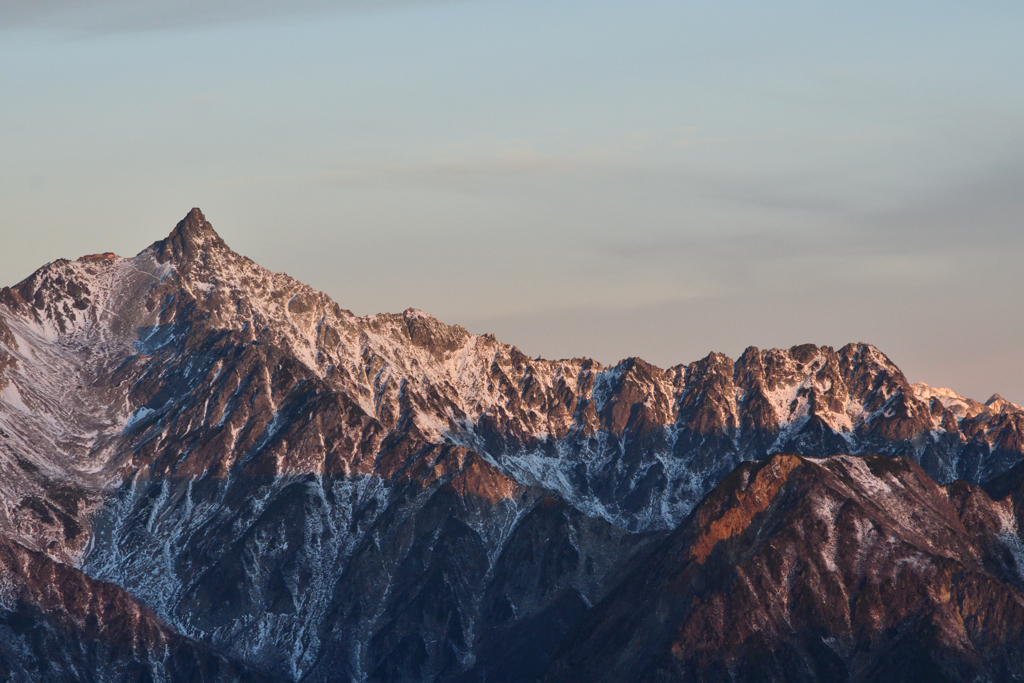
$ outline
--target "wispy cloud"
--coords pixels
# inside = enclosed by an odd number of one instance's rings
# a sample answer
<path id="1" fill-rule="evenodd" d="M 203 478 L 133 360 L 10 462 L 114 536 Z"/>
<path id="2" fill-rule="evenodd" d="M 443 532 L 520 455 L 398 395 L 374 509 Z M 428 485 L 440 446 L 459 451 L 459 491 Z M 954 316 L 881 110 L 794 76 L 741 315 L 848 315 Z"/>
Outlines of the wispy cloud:
<path id="1" fill-rule="evenodd" d="M 287 3 L 276 0 L 129 0 L 0 0 L 0 28 L 40 27 L 77 32 L 115 32 L 197 28 L 212 25 L 340 11 L 368 11 L 429 2 L 443 2 L 447 0 L 293 0 Z"/>
<path id="2" fill-rule="evenodd" d="M 440 157 L 422 162 L 371 164 L 340 167 L 328 173 L 330 177 L 343 184 L 371 182 L 399 183 L 405 181 L 439 183 L 462 182 L 468 179 L 490 179 L 497 180 L 526 176 L 575 173 L 605 169 L 616 165 L 616 161 L 604 152 L 594 150 L 559 154 L 551 154 L 533 151 L 511 151 L 488 156 L 466 157 Z"/>
<path id="3" fill-rule="evenodd" d="M 428 185 L 446 190 L 473 194 L 484 191 L 494 191 L 526 181 L 591 181 L 601 178 L 623 185 L 635 184 L 653 188 L 668 184 L 713 192 L 716 184 L 706 174 L 689 169 L 678 161 L 678 148 L 720 144 L 725 138 L 698 135 L 697 131 L 686 137 L 642 131 L 631 131 L 592 144 L 558 149 L 555 145 L 482 142 L 456 146 L 467 150 L 409 153 L 406 159 L 353 161 L 324 171 L 323 180 L 343 186 L 380 185 L 398 187 L 404 184 Z"/>
<path id="4" fill-rule="evenodd" d="M 904 250 L 930 246 L 939 249 L 991 248 L 1004 249 L 1011 244 L 1020 245 L 1024 237 L 1024 148 L 971 174 L 938 185 L 893 210 L 861 216 L 861 222 L 895 247 Z"/>

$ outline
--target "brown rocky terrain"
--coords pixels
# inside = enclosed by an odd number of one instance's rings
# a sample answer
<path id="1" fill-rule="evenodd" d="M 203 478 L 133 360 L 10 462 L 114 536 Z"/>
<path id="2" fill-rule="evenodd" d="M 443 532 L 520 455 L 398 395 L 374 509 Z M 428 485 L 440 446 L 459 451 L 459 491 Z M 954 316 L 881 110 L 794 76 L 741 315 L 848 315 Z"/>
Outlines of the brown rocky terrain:
<path id="1" fill-rule="evenodd" d="M 961 523 L 985 555 L 999 586 L 1009 586 L 1016 529 L 988 518 L 1017 503 L 992 504 L 976 484 L 1003 495 L 1014 489 L 1024 457 L 1024 411 L 997 397 L 984 404 L 907 380 L 886 356 L 868 344 L 746 351 L 736 362 L 719 354 L 665 370 L 632 358 L 609 368 L 589 359 L 533 360 L 509 345 L 438 321 L 419 311 L 358 317 L 285 274 L 270 272 L 230 250 L 197 209 L 166 237 L 131 259 L 108 254 L 52 262 L 0 295 L 0 536 L 87 578 L 119 586 L 171 632 L 278 680 L 528 680 L 558 674 L 586 644 L 581 628 L 597 629 L 595 605 L 610 605 L 674 543 L 693 567 L 719 566 L 718 553 L 774 507 L 812 467 L 807 457 L 879 454 L 915 464 L 897 478 L 932 478 L 987 514 Z M 733 512 L 707 516 L 708 506 L 765 458 L 783 451 L 797 455 L 766 462 L 792 471 L 757 489 Z M 691 670 L 664 666 L 665 676 Z M 556 668 L 546 668 L 560 646 Z"/>
<path id="2" fill-rule="evenodd" d="M 0 671 L 6 681 L 135 681 L 165 679 L 185 681 L 262 681 L 267 680 L 244 665 L 213 652 L 209 648 L 169 630 L 148 608 L 139 603 L 120 587 L 92 579 L 76 569 L 10 541 L 0 539 Z"/>
<path id="3" fill-rule="evenodd" d="M 1016 500 L 993 501 L 978 489 L 961 482 L 943 490 L 906 457 L 835 457 L 822 460 L 779 454 L 766 461 L 739 467 L 618 587 L 587 616 L 548 669 L 546 680 L 869 681 L 929 681 L 1018 680 L 1024 673 L 1024 602 L 1018 555 Z"/>

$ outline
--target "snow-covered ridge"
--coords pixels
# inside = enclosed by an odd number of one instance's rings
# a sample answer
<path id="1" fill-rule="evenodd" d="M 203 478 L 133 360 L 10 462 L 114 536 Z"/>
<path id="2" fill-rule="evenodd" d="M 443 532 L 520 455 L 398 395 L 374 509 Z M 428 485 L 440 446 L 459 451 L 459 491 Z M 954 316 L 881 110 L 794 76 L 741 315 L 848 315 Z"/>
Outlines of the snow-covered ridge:
<path id="1" fill-rule="evenodd" d="M 286 274 L 271 272 L 230 250 L 196 210 L 168 236 L 130 259 L 107 255 L 49 264 L 0 296 L 0 532 L 129 589 L 176 629 L 294 679 L 315 664 L 326 610 L 354 571 L 347 563 L 359 552 L 371 553 L 364 575 L 382 596 L 356 595 L 359 627 L 347 634 L 359 672 L 374 629 L 391 619 L 382 608 L 401 573 L 400 561 L 417 533 L 432 545 L 445 528 L 415 526 L 424 506 L 450 505 L 484 545 L 479 556 L 488 573 L 517 526 L 541 500 L 556 501 L 581 522 L 617 532 L 672 529 L 724 476 L 742 462 L 785 450 L 810 455 L 904 453 L 920 462 L 938 479 L 984 481 L 1021 461 L 1021 410 L 997 399 L 985 405 L 909 382 L 887 357 L 869 344 L 747 351 L 735 360 L 719 354 L 663 370 L 634 357 L 609 367 L 587 359 L 546 360 L 529 357 L 490 335 L 475 335 L 416 310 L 359 317 Z M 221 589 L 233 606 L 250 600 L 249 611 L 216 610 Z"/>
<path id="2" fill-rule="evenodd" d="M 4 294 L 0 316 L 14 337 L 5 347 L 16 363 L 5 371 L 0 424 L 14 436 L 8 446 L 45 472 L 89 481 L 90 490 L 115 485 L 134 472 L 126 454 L 134 442 L 148 440 L 193 402 L 208 406 L 221 372 L 201 370 L 191 340 L 224 332 L 241 343 L 277 349 L 389 430 L 408 417 L 424 439 L 472 448 L 514 479 L 556 491 L 582 509 L 628 527 L 672 526 L 721 475 L 739 462 L 788 449 L 812 454 L 884 452 L 913 442 L 918 459 L 936 451 L 935 473 L 950 479 L 962 475 L 958 449 L 972 439 L 996 449 L 998 429 L 951 434 L 963 421 L 1020 415 L 1020 408 L 1001 400 L 986 405 L 922 385 L 910 386 L 896 365 L 869 344 L 762 350 L 750 348 L 736 362 L 720 354 L 665 370 L 632 358 L 608 368 L 588 359 L 535 360 L 489 335 L 475 335 L 414 309 L 400 313 L 356 317 L 323 294 L 282 273 L 273 273 L 228 248 L 198 210 L 192 212 L 168 236 L 131 259 L 107 255 L 50 263 Z M 230 430 L 226 447 L 235 448 L 247 424 L 234 418 L 230 401 L 214 415 L 209 407 L 186 423 L 189 431 Z M 154 383 L 173 366 L 192 379 L 155 404 L 137 391 L 140 382 Z M 269 429 L 260 443 L 272 443 L 286 426 L 281 397 L 265 390 Z M 295 473 L 305 466 L 284 459 L 278 465 Z"/>

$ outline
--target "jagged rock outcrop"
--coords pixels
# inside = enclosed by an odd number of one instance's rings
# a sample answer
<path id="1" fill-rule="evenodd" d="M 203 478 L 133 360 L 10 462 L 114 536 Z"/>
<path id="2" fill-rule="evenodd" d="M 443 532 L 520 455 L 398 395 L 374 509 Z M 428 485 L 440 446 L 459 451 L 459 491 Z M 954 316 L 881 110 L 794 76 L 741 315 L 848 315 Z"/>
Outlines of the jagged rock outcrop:
<path id="1" fill-rule="evenodd" d="M 534 360 L 489 335 L 474 335 L 415 310 L 359 318 L 286 274 L 272 273 L 230 250 L 198 210 L 191 211 L 167 237 L 130 259 L 106 254 L 50 263 L 0 297 L 0 535 L 93 577 L 122 587 L 177 632 L 279 679 L 498 680 L 540 675 L 561 639 L 569 637 L 627 573 L 650 561 L 648 555 L 734 468 L 776 453 L 906 455 L 942 484 L 959 479 L 992 487 L 1012 476 L 1024 452 L 1024 411 L 996 397 L 984 405 L 926 385 L 912 385 L 886 356 L 868 344 L 746 351 L 735 361 L 719 354 L 664 370 L 633 358 L 609 368 L 588 359 Z"/>
<path id="2" fill-rule="evenodd" d="M 226 682 L 262 681 L 266 679 L 243 664 L 213 652 L 209 648 L 169 630 L 147 607 L 141 605 L 120 587 L 92 579 L 78 570 L 4 539 L 0 539 L 0 672 L 6 681 L 136 681 L 166 679 L 183 681 Z"/>
<path id="3" fill-rule="evenodd" d="M 766 461 L 737 468 L 607 599 L 588 614 L 585 625 L 567 640 L 546 673 L 546 680 L 637 681 L 802 681 L 1017 680 L 1024 676 L 1024 660 L 1018 648 L 1024 636 L 1024 595 L 1021 584 L 1018 528 L 1011 501 L 994 502 L 978 489 L 961 482 L 944 491 L 906 457 L 842 456 L 821 460 L 779 454 Z"/>

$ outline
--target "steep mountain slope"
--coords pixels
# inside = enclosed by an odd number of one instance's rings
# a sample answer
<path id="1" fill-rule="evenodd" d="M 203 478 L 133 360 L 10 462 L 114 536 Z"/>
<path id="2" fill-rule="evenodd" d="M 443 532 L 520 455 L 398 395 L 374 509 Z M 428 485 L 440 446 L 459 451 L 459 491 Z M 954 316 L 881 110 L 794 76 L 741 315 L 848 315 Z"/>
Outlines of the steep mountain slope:
<path id="1" fill-rule="evenodd" d="M 270 272 L 230 250 L 196 209 L 166 237 L 130 260 L 107 254 L 49 264 L 0 296 L 0 535 L 127 590 L 176 631 L 283 679 L 515 678 L 540 674 L 557 645 L 717 484 L 739 465 L 783 450 L 811 456 L 851 453 L 906 454 L 939 481 L 997 482 L 1022 461 L 1024 412 L 1001 399 L 982 404 L 908 381 L 882 353 L 867 344 L 746 352 L 735 362 L 719 354 L 665 371 L 633 358 L 609 368 L 587 359 L 555 361 L 528 358 L 512 346 L 441 323 L 421 312 L 358 317 L 284 274 Z"/>
<path id="2" fill-rule="evenodd" d="M 151 611 L 138 603 L 121 588 L 91 579 L 79 571 L 7 540 L 0 539 L 0 673 L 5 681 L 134 681 L 166 679 L 185 681 L 262 681 L 266 679 L 244 665 L 212 652 L 207 647 L 178 635 L 161 623 Z"/>
<path id="3" fill-rule="evenodd" d="M 1018 525 L 1011 501 L 996 502 L 962 482 L 947 491 L 937 486 L 921 469 L 903 457 L 838 457 L 820 460 L 780 454 L 765 462 L 741 466 L 602 604 L 598 606 L 549 669 L 548 680 L 865 681 L 1019 680 L 1024 674 L 1024 594 L 1021 589 Z"/>

